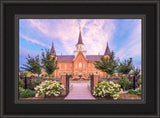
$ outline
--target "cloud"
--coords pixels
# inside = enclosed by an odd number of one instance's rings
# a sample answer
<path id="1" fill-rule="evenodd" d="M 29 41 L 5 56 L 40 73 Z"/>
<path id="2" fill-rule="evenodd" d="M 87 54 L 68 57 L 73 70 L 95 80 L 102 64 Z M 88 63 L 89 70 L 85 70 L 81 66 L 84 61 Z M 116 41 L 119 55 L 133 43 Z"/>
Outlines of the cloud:
<path id="1" fill-rule="evenodd" d="M 136 62 L 141 62 L 141 24 L 140 20 L 134 19 L 128 19 L 130 20 L 124 19 L 120 20 L 112 19 L 25 19 L 25 22 L 21 22 L 23 23 L 23 32 L 21 32 L 21 37 L 28 41 L 50 49 L 52 41 L 54 41 L 55 51 L 56 49 L 56 54 L 60 55 L 61 54 L 71 55 L 75 54 L 73 52 L 76 48 L 76 43 L 78 42 L 79 30 L 79 25 L 81 25 L 82 29 L 82 38 L 86 48 L 88 56 L 89 55 L 97 55 L 99 52 L 102 56 L 103 55 L 106 48 L 107 40 L 109 43 L 110 50 L 111 50 L 115 51 L 116 57 L 118 57 L 122 60 L 127 58 L 134 57 L 133 61 L 138 65 L 141 64 Z M 39 48 L 38 46 L 34 49 Z M 124 43 L 121 45 L 122 41 Z M 33 37 L 35 38 L 30 38 Z"/>
<path id="2" fill-rule="evenodd" d="M 113 20 L 109 19 L 93 19 L 95 20 L 87 19 L 80 20 L 72 19 L 68 19 L 48 20 L 42 19 L 44 20 L 30 19 L 30 24 L 32 28 L 36 28 L 38 31 L 40 35 L 45 35 L 50 41 L 51 43 L 51 40 L 57 40 L 57 39 L 63 44 L 58 48 L 62 47 L 62 49 L 64 49 L 67 54 L 73 54 L 73 52 L 75 48 L 75 46 L 78 40 L 79 30 L 79 24 L 81 25 L 82 29 L 82 38 L 85 45 L 86 46 L 87 54 L 93 54 L 97 55 L 99 53 L 104 54 L 104 53 L 106 46 L 106 42 L 110 40 L 111 40 L 112 36 L 114 33 L 115 26 Z"/>
<path id="3" fill-rule="evenodd" d="M 20 37 L 28 41 L 32 41 L 30 42 L 40 45 L 44 47 L 46 47 L 50 48 L 51 47 L 47 45 L 39 41 L 38 41 L 35 39 L 30 38 L 22 34 L 20 34 Z"/>
<path id="4" fill-rule="evenodd" d="M 30 50 L 25 48 L 21 48 L 19 51 L 19 55 L 26 57 L 29 55 L 32 56 L 38 55 L 33 51 L 31 52 Z"/>
<path id="5" fill-rule="evenodd" d="M 135 27 L 134 27 L 133 31 L 128 37 L 124 43 L 123 46 L 125 46 L 121 48 L 116 54 L 116 56 L 120 58 L 122 60 L 126 58 L 128 58 L 132 57 L 132 58 L 136 56 L 141 56 L 141 22 L 137 22 Z"/>

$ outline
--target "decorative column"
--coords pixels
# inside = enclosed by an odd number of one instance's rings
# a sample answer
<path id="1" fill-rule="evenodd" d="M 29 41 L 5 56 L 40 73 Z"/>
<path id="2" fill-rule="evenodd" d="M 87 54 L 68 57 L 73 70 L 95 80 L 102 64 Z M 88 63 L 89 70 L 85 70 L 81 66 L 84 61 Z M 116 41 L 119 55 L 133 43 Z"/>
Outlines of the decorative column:
<path id="1" fill-rule="evenodd" d="M 93 87 L 94 87 L 98 85 L 98 74 L 94 74 L 93 77 L 93 84 L 94 82 Z"/>
<path id="2" fill-rule="evenodd" d="M 62 92 L 62 95 L 66 95 L 66 78 L 66 74 L 61 74 L 61 82 L 63 86 L 64 84 L 64 88 L 65 88 Z"/>

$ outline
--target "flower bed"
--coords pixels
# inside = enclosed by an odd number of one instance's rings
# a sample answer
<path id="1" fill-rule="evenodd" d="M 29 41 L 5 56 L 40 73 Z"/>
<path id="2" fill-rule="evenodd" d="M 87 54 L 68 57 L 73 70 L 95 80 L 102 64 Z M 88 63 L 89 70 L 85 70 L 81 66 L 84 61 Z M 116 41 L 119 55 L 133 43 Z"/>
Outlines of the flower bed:
<path id="1" fill-rule="evenodd" d="M 82 77 L 80 78 L 75 78 L 71 79 L 74 81 L 75 80 L 83 81 L 90 80 L 90 78 L 86 78 Z"/>
<path id="2" fill-rule="evenodd" d="M 101 98 L 108 96 L 114 97 L 112 98 L 115 100 L 116 100 L 120 97 L 119 92 L 121 91 L 122 93 L 122 89 L 121 89 L 119 84 L 117 84 L 112 81 L 105 81 L 101 82 L 97 85 L 99 86 L 94 87 L 94 91 L 93 95 L 96 97 L 103 97 Z"/>
<path id="3" fill-rule="evenodd" d="M 50 96 L 60 96 L 60 95 L 62 91 L 63 89 L 64 91 L 64 86 L 59 83 L 60 82 L 50 80 L 50 81 L 47 80 L 43 82 L 38 86 L 37 86 L 34 88 L 36 92 L 36 97 L 41 96 L 39 95 L 43 95 L 43 97 Z"/>

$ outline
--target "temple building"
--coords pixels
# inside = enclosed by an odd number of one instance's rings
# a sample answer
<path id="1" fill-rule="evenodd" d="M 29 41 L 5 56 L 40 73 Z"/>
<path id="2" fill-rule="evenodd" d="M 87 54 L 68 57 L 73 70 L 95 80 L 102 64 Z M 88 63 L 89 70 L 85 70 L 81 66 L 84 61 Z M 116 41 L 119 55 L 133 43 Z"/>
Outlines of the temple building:
<path id="1" fill-rule="evenodd" d="M 51 56 L 55 56 L 57 57 L 58 65 L 59 69 L 58 69 L 54 72 L 54 76 L 56 77 L 60 77 L 61 75 L 62 74 L 67 73 L 68 75 L 72 75 L 74 77 L 81 75 L 83 77 L 90 77 L 88 76 L 94 73 L 98 74 L 102 77 L 105 77 L 106 75 L 106 73 L 99 70 L 95 68 L 94 63 L 96 61 L 100 61 L 101 56 L 108 56 L 110 54 L 110 50 L 107 41 L 106 49 L 104 55 L 86 55 L 87 51 L 85 49 L 85 44 L 83 42 L 81 32 L 81 27 L 79 33 L 78 41 L 76 45 L 76 49 L 74 51 L 74 55 L 56 55 L 55 48 L 54 50 L 54 45 L 52 42 L 52 46 L 50 52 Z"/>

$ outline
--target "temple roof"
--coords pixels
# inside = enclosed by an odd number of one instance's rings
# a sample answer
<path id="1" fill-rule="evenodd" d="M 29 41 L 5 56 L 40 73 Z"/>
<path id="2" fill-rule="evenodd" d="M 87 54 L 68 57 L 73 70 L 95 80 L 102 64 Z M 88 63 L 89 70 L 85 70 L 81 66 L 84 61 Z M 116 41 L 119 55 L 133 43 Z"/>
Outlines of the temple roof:
<path id="1" fill-rule="evenodd" d="M 104 55 L 86 55 L 87 60 L 90 61 L 100 61 L 102 56 Z"/>
<path id="2" fill-rule="evenodd" d="M 52 45 L 50 53 L 52 55 L 56 55 L 56 52 L 55 51 L 53 42 L 52 41 Z"/>
<path id="3" fill-rule="evenodd" d="M 110 51 L 108 44 L 108 41 L 107 44 L 106 49 L 104 55 L 108 55 L 111 54 Z"/>
<path id="4" fill-rule="evenodd" d="M 72 61 L 74 59 L 74 55 L 57 55 L 57 61 Z"/>
<path id="5" fill-rule="evenodd" d="M 74 55 L 57 55 L 57 61 L 73 61 L 74 57 Z M 90 61 L 100 61 L 100 60 L 103 55 L 86 55 L 87 60 Z"/>
<path id="6" fill-rule="evenodd" d="M 78 39 L 78 43 L 75 45 L 82 44 L 83 44 L 81 32 L 81 28 L 80 26 L 79 38 Z"/>

